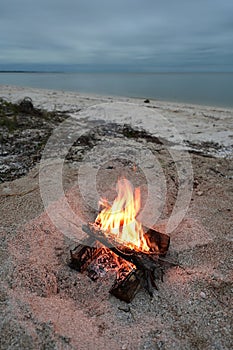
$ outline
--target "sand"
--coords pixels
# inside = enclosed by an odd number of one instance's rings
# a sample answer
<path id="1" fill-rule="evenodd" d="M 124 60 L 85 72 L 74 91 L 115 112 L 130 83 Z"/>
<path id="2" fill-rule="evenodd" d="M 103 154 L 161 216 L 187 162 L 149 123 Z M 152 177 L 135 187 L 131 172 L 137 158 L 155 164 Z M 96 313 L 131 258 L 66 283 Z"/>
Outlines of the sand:
<path id="1" fill-rule="evenodd" d="M 0 86 L 0 96 L 14 102 L 26 96 L 31 97 L 35 106 L 49 110 L 68 111 L 69 116 L 45 150 L 44 159 L 25 175 L 0 185 L 1 237 L 0 252 L 2 281 L 0 293 L 1 321 L 0 349 L 207 349 L 229 349 L 233 348 L 232 335 L 232 297 L 233 293 L 232 258 L 232 202 L 233 198 L 232 131 L 233 110 L 156 101 L 145 104 L 143 100 L 113 97 L 94 96 L 75 93 L 6 86 Z M 170 234 L 171 242 L 168 257 L 180 264 L 165 271 L 164 281 L 157 281 L 158 289 L 152 298 L 142 289 L 129 305 L 109 295 L 108 291 L 115 277 L 110 272 L 96 282 L 69 268 L 69 250 L 85 237 L 81 229 L 82 223 L 93 220 L 99 196 L 105 194 L 114 196 L 116 179 L 123 174 L 136 186 L 141 186 L 143 213 L 140 220 Z M 61 154 L 80 132 L 89 136 L 74 147 L 69 161 L 63 162 Z M 53 147 L 57 141 L 65 143 L 59 150 Z"/>
<path id="2" fill-rule="evenodd" d="M 0 96 L 14 102 L 18 101 L 26 96 L 32 98 L 34 105 L 47 110 L 52 110 L 76 112 L 84 108 L 99 104 L 117 102 L 125 104 L 129 103 L 133 103 L 140 106 L 146 106 L 162 114 L 171 125 L 176 128 L 183 140 L 187 139 L 189 143 L 193 143 L 198 148 L 202 142 L 210 142 L 219 143 L 222 147 L 222 155 L 225 156 L 224 149 L 226 153 L 232 153 L 232 125 L 233 109 L 227 108 L 220 108 L 208 106 L 195 105 L 151 100 L 147 106 L 142 99 L 108 96 L 102 96 L 86 94 L 81 94 L 76 92 L 58 91 L 0 85 Z M 164 132 L 168 140 L 173 141 L 175 136 L 169 126 Z M 140 120 L 141 127 L 146 127 L 148 123 Z M 150 131 L 156 134 L 156 128 L 150 126 Z"/>

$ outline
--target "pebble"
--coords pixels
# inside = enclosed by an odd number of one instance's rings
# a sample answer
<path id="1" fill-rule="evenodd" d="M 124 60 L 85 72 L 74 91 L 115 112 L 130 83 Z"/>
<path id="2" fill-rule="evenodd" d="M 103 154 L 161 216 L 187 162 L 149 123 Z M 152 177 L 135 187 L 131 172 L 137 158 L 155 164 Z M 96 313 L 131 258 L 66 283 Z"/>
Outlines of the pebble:
<path id="1" fill-rule="evenodd" d="M 200 297 L 204 299 L 206 298 L 206 294 L 204 292 L 200 292 Z"/>
<path id="2" fill-rule="evenodd" d="M 197 194 L 198 196 L 202 196 L 203 195 L 203 191 L 198 191 Z"/>
<path id="3" fill-rule="evenodd" d="M 126 350 L 127 348 L 127 344 L 123 344 L 122 349 L 122 350 Z"/>

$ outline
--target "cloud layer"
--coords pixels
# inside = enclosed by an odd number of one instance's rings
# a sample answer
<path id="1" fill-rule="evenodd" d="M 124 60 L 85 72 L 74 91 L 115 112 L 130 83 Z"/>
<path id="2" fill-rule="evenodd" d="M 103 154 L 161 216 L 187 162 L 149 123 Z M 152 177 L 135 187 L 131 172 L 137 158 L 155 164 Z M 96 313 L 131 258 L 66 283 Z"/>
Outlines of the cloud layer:
<path id="1" fill-rule="evenodd" d="M 147 70 L 173 69 L 178 70 L 233 70 L 233 23 L 232 19 L 233 7 L 233 0 L 177 0 L 120 0 L 116 1 L 110 0 L 42 0 L 38 1 L 26 0 L 2 0 L 0 7 L 0 65 L 20 63 L 25 64 L 51 64 L 117 65 Z"/>

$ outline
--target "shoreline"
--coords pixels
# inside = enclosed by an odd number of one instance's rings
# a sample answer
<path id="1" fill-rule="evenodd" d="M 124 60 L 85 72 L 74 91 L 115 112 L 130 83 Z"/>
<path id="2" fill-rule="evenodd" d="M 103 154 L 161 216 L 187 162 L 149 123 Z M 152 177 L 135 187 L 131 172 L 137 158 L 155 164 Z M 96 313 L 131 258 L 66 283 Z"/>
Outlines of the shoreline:
<path id="1" fill-rule="evenodd" d="M 136 127 L 148 129 L 151 134 L 159 137 L 161 132 L 166 140 L 180 149 L 193 150 L 211 156 L 232 158 L 233 152 L 233 131 L 232 127 L 233 109 L 227 108 L 180 103 L 150 99 L 149 103 L 144 102 L 145 99 L 116 96 L 106 96 L 68 91 L 58 90 L 42 89 L 9 85 L 0 85 L 0 97 L 14 103 L 26 97 L 30 97 L 35 107 L 44 109 L 48 111 L 55 111 L 64 112 L 77 117 L 76 114 L 92 106 L 105 103 L 117 103 L 122 104 L 122 113 L 124 113 L 124 104 L 133 104 L 141 108 L 144 107 L 161 115 L 175 130 L 177 135 L 168 127 L 166 131 L 162 122 L 157 125 L 148 125 L 147 121 L 142 118 Z M 182 144 L 180 144 L 180 139 L 182 139 Z"/>
<path id="2" fill-rule="evenodd" d="M 113 100 L 123 102 L 133 102 L 143 103 L 145 99 L 150 99 L 150 104 L 146 105 L 148 106 L 156 104 L 158 108 L 173 108 L 177 107 L 185 109 L 201 109 L 229 113 L 233 113 L 233 107 L 221 106 L 183 102 L 167 100 L 151 98 L 147 96 L 143 97 L 134 97 L 119 95 L 103 94 L 89 93 L 70 90 L 59 89 L 41 88 L 26 86 L 4 84 L 0 84 L 0 97 L 12 98 L 12 102 L 17 102 L 16 98 L 18 97 L 25 96 L 23 92 L 28 92 L 31 94 L 37 93 L 38 95 L 42 95 L 48 93 L 50 98 L 52 94 L 61 95 L 65 95 L 64 94 L 72 96 L 89 100 L 91 102 L 95 100 L 100 101 L 98 100 L 109 102 L 109 100 Z M 41 100 L 34 100 L 38 103 L 38 107 L 44 107 L 39 104 Z M 63 110 L 62 106 L 59 111 Z M 52 108 L 52 105 L 48 108 Z"/>

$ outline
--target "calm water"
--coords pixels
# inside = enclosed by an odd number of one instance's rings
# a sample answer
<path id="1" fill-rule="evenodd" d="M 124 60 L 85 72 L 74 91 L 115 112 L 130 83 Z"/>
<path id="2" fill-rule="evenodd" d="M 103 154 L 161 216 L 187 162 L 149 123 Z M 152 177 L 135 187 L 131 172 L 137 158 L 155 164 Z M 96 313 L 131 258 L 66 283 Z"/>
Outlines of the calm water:
<path id="1" fill-rule="evenodd" d="M 0 73 L 0 84 L 4 84 L 24 86 L 61 90 L 74 91 L 107 95 L 111 95 L 146 98 L 151 98 L 170 101 L 183 102 L 216 106 L 233 107 L 233 73 L 136 73 Z"/>

